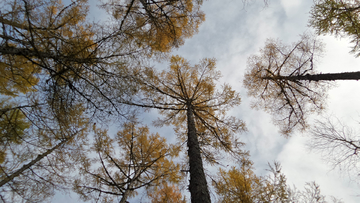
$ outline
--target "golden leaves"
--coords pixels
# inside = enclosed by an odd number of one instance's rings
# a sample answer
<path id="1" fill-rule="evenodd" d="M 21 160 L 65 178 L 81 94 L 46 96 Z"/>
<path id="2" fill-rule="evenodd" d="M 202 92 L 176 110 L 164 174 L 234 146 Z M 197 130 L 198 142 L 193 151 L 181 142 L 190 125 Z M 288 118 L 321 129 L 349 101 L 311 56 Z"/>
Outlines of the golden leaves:
<path id="1" fill-rule="evenodd" d="M 227 171 L 220 168 L 216 179 L 212 183 L 215 188 L 216 193 L 220 196 L 220 202 L 229 203 L 244 202 L 248 203 L 255 202 L 255 199 L 257 199 L 258 192 L 261 186 L 261 181 L 262 183 L 261 177 L 256 176 L 252 169 L 252 163 L 247 163 L 243 162 L 240 168 L 232 167 Z"/>
<path id="2" fill-rule="evenodd" d="M 140 48 L 149 47 L 156 52 L 169 52 L 174 47 L 178 47 L 184 43 L 184 39 L 190 37 L 197 32 L 199 24 L 204 21 L 204 15 L 200 10 L 201 2 L 196 2 L 188 0 L 172 1 L 160 1 L 154 0 L 150 1 L 140 0 L 131 0 L 122 5 L 119 1 L 106 1 L 102 6 L 117 20 L 118 20 L 122 28 L 124 28 L 124 33 L 133 39 Z"/>
<path id="3" fill-rule="evenodd" d="M 311 35 L 303 35 L 300 41 L 290 46 L 283 45 L 280 41 L 268 40 L 264 48 L 260 50 L 260 54 L 256 55 L 250 56 L 248 60 L 248 68 L 243 82 L 248 91 L 248 96 L 257 97 L 253 107 L 261 107 L 274 116 L 274 120 L 276 124 L 280 125 L 281 131 L 284 135 L 289 135 L 294 128 L 303 129 L 306 127 L 306 118 L 308 114 L 322 109 L 326 95 L 327 84 L 323 82 L 304 80 L 297 77 L 316 73 L 314 62 L 321 54 L 323 45 Z"/>
<path id="4" fill-rule="evenodd" d="M 25 133 L 26 129 L 30 127 L 30 122 L 26 118 L 23 112 L 19 109 L 13 108 L 15 105 L 7 100 L 0 100 L 0 109 L 1 107 L 0 118 L 0 164 L 5 161 L 6 151 L 8 147 L 14 144 L 18 144 L 22 143 L 25 139 L 27 137 Z"/>
<path id="5" fill-rule="evenodd" d="M 216 64 L 215 59 L 204 59 L 200 60 L 199 64 L 192 66 L 183 58 L 179 56 L 173 56 L 170 60 L 170 68 L 159 73 L 154 70 L 149 68 L 144 70 L 139 81 L 142 86 L 144 98 L 138 106 L 157 108 L 164 117 L 154 122 L 159 126 L 164 125 L 173 125 L 176 133 L 183 141 L 187 140 L 186 136 L 187 128 L 187 118 L 186 111 L 191 105 L 195 118 L 195 123 L 200 141 L 202 146 L 207 147 L 220 148 L 229 152 L 234 149 L 234 133 L 245 131 L 245 124 L 241 121 L 233 117 L 227 117 L 226 112 L 231 108 L 240 104 L 240 95 L 227 84 L 222 85 L 220 90 L 216 89 L 216 82 L 221 76 L 220 72 L 215 69 Z M 208 150 L 207 156 L 209 160 L 213 160 L 213 156 Z"/>
<path id="6" fill-rule="evenodd" d="M 24 94 L 28 92 L 35 91 L 37 90 L 33 87 L 38 83 L 39 79 L 35 76 L 41 70 L 37 66 L 30 62 L 25 58 L 21 56 L 2 56 L 0 62 L 0 94 L 8 96 L 15 97 L 22 93 Z"/>
<path id="7" fill-rule="evenodd" d="M 220 202 L 227 203 L 232 203 L 243 202 L 247 203 L 258 202 L 284 202 L 290 200 L 297 200 L 298 196 L 289 197 L 292 193 L 286 184 L 286 177 L 281 172 L 281 167 L 276 161 L 272 167 L 269 163 L 270 168 L 268 171 L 272 173 L 267 176 L 258 176 L 254 173 L 252 163 L 247 157 L 243 157 L 238 167 L 232 167 L 228 170 L 224 170 L 220 168 L 213 182 L 216 192 L 219 196 Z"/>
<path id="8" fill-rule="evenodd" d="M 165 139 L 156 134 L 150 134 L 148 127 L 144 126 L 138 126 L 133 123 L 125 123 L 122 128 L 113 139 L 109 136 L 106 130 L 102 130 L 95 127 L 95 142 L 90 151 L 84 151 L 82 156 L 89 157 L 84 159 L 81 171 L 82 177 L 75 182 L 75 190 L 85 199 L 92 198 L 96 199 L 100 197 L 104 201 L 113 201 L 116 196 L 121 196 L 125 199 L 135 194 L 137 189 L 143 187 L 149 189 L 153 186 L 155 188 L 161 184 L 168 181 L 176 183 L 181 179 L 179 172 L 180 166 L 172 162 L 171 158 L 176 156 L 179 150 L 177 146 L 167 144 Z M 98 158 L 90 158 L 91 151 L 96 152 Z"/>
<path id="9" fill-rule="evenodd" d="M 150 199 L 152 203 L 167 203 L 171 202 L 176 203 L 186 203 L 185 198 L 183 198 L 181 193 L 176 185 L 169 185 L 166 183 L 164 183 L 160 189 L 155 190 L 155 193 L 149 193 L 148 196 Z"/>
<path id="10" fill-rule="evenodd" d="M 334 0 L 318 0 L 312 8 L 310 12 L 311 16 L 309 22 L 310 26 L 316 29 L 317 34 L 333 34 L 340 37 L 348 36 L 352 39 L 351 41 L 354 45 L 352 51 L 358 58 L 360 49 L 359 42 L 360 42 L 359 33 L 360 10 L 358 6 L 360 1 L 356 0 L 344 0 L 340 1 Z"/>

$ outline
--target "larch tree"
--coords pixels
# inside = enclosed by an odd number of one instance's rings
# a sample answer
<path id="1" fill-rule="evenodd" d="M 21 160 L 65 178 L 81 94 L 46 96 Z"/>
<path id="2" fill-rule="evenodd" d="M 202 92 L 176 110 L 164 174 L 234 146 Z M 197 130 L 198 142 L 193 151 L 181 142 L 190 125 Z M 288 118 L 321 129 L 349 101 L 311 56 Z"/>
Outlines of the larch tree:
<path id="1" fill-rule="evenodd" d="M 146 68 L 137 72 L 138 83 L 142 86 L 142 97 L 138 100 L 134 99 L 125 103 L 148 108 L 158 109 L 165 118 L 155 121 L 159 125 L 171 125 L 175 126 L 175 131 L 182 141 L 186 141 L 188 148 L 189 165 L 190 181 L 189 188 L 191 195 L 191 202 L 211 202 L 203 166 L 202 155 L 211 163 L 215 163 L 215 154 L 206 149 L 221 149 L 235 154 L 243 152 L 238 147 L 243 144 L 234 137 L 234 133 L 244 131 L 246 125 L 241 121 L 233 117 L 226 117 L 226 111 L 240 103 L 240 98 L 238 93 L 231 89 L 229 85 L 225 84 L 221 86 L 221 90 L 216 90 L 216 82 L 220 77 L 220 72 L 215 70 L 215 59 L 202 59 L 199 64 L 192 66 L 183 58 L 177 56 L 173 56 L 170 61 L 170 65 L 169 70 L 160 72 L 160 73 L 151 68 Z"/>
<path id="2" fill-rule="evenodd" d="M 131 38 L 132 41 L 142 48 L 150 47 L 151 49 L 163 52 L 168 52 L 174 47 L 178 47 L 184 43 L 184 39 L 190 37 L 196 33 L 201 22 L 205 20 L 205 16 L 200 8 L 203 2 L 202 0 L 165 0 L 127 0 L 123 2 L 115 0 L 105 0 L 101 6 L 101 7 L 106 9 L 114 18 L 118 28 L 117 29 L 121 31 L 124 29 L 123 34 Z"/>
<path id="3" fill-rule="evenodd" d="M 248 160 L 243 159 L 241 163 L 239 168 L 235 167 L 231 167 L 228 171 L 220 168 L 217 174 L 214 178 L 212 182 L 216 193 L 219 197 L 219 202 L 233 203 L 238 202 L 245 203 L 256 202 L 255 200 L 259 197 L 260 193 L 260 188 L 262 183 L 262 179 L 256 175 L 253 171 L 252 163 Z"/>
<path id="4" fill-rule="evenodd" d="M 360 80 L 360 72 L 326 73 L 320 73 L 316 72 L 316 60 L 321 54 L 323 45 L 312 36 L 307 35 L 303 35 L 301 40 L 291 46 L 286 46 L 275 40 L 268 40 L 264 48 L 260 50 L 260 55 L 251 56 L 248 61 L 248 70 L 245 76 L 244 85 L 248 90 L 249 95 L 257 97 L 258 101 L 254 106 L 261 107 L 267 111 L 274 115 L 275 123 L 281 126 L 281 132 L 286 135 L 290 134 L 294 128 L 305 129 L 307 126 L 306 118 L 309 113 L 321 111 L 329 84 L 325 81 L 344 80 Z M 340 37 L 350 37 L 354 45 L 352 51 L 357 56 L 359 56 L 360 28 L 359 24 L 360 2 L 357 0 L 353 1 L 347 0 L 317 0 L 312 8 L 309 25 L 314 28 L 318 34 L 333 34 Z"/>
<path id="5" fill-rule="evenodd" d="M 320 113 L 324 108 L 326 97 L 326 93 L 331 85 L 330 81 L 343 80 L 360 80 L 360 72 L 326 73 L 319 73 L 316 69 L 316 62 L 322 54 L 323 48 L 323 44 L 313 36 L 309 35 L 302 35 L 300 41 L 291 45 L 284 45 L 279 41 L 269 39 L 266 43 L 265 47 L 260 50 L 260 55 L 254 55 L 248 58 L 248 68 L 245 74 L 244 83 L 245 88 L 247 88 L 249 96 L 255 97 L 256 101 L 253 106 L 262 108 L 266 111 L 273 115 L 275 123 L 280 126 L 281 133 L 289 136 L 294 129 L 304 130 L 308 127 L 307 118 L 311 113 Z"/>
<path id="6" fill-rule="evenodd" d="M 69 65 L 78 62 L 78 57 L 87 57 L 90 53 L 82 48 L 92 43 L 89 39 L 90 33 L 85 31 L 80 25 L 84 20 L 86 15 L 86 7 L 83 2 L 73 3 L 66 8 L 58 1 L 45 2 L 41 1 L 1 1 L 0 23 L 2 24 L 0 38 L 1 94 L 2 98 L 1 121 L 3 132 L 0 145 L 2 158 L 0 176 L 1 182 L 1 197 L 2 201 L 18 202 L 22 201 L 39 202 L 45 200 L 53 195 L 55 189 L 60 189 L 67 182 L 65 174 L 71 170 L 73 162 L 76 158 L 74 151 L 84 138 L 88 119 L 84 116 L 85 108 L 80 102 L 71 102 L 70 93 L 57 90 L 64 84 L 55 72 L 58 71 L 70 78 L 59 61 Z M 53 88 L 55 84 L 59 85 L 57 89 Z"/>
<path id="7" fill-rule="evenodd" d="M 219 202 L 226 203 L 233 203 L 240 202 L 244 203 L 259 202 L 285 202 L 289 199 L 288 188 L 286 184 L 286 179 L 285 175 L 281 173 L 281 165 L 276 161 L 273 166 L 269 164 L 269 168 L 270 175 L 266 176 L 257 176 L 254 171 L 253 164 L 245 155 L 241 161 L 240 160 L 239 166 L 234 166 L 227 170 L 219 168 L 217 175 L 213 178 L 212 185 L 214 186 L 216 194 L 219 196 Z"/>
<path id="8" fill-rule="evenodd" d="M 360 170 L 359 160 L 360 142 L 359 136 L 357 131 L 353 129 L 346 125 L 338 119 L 333 117 L 329 117 L 322 120 L 316 120 L 313 125 L 310 129 L 309 134 L 311 139 L 308 143 L 309 149 L 320 152 L 325 160 L 329 162 L 334 168 L 337 167 L 347 172 L 351 175 L 356 174 L 354 177 L 358 177 L 357 176 Z"/>
<path id="9" fill-rule="evenodd" d="M 305 203 L 303 202 L 310 203 L 330 203 L 328 202 L 335 203 L 344 203 L 342 200 L 336 197 L 332 196 L 326 196 L 321 194 L 320 186 L 315 182 L 307 182 L 305 185 L 303 190 L 299 190 L 294 186 L 293 188 L 289 188 L 287 192 L 289 196 L 288 201 L 295 203 Z"/>
<path id="10" fill-rule="evenodd" d="M 124 115 L 118 98 L 125 97 L 132 94 L 136 89 L 129 79 L 127 69 L 144 62 L 153 56 L 163 56 L 174 48 L 182 44 L 184 40 L 196 33 L 199 25 L 204 19 L 203 13 L 199 10 L 202 1 L 116 1 L 104 3 L 103 8 L 108 10 L 111 18 L 108 22 L 90 23 L 86 21 L 88 8 L 86 0 L 79 0 L 65 6 L 59 0 L 49 2 L 40 0 L 32 1 L 3 1 L 0 18 L 1 28 L 0 42 L 1 64 L 6 72 L 7 82 L 11 77 L 11 82 L 21 84 L 25 81 L 31 85 L 37 84 L 36 89 L 51 98 L 56 98 L 61 91 L 72 92 L 72 96 L 68 100 L 86 104 L 89 114 L 117 114 Z M 24 78 L 20 81 L 7 71 L 13 69 L 22 74 L 17 78 Z"/>
<path id="11" fill-rule="evenodd" d="M 86 128 L 90 121 L 105 122 L 110 118 L 127 117 L 130 108 L 123 106 L 121 101 L 136 92 L 136 86 L 128 76 L 128 70 L 135 64 L 140 64 L 154 56 L 163 56 L 173 48 L 182 44 L 184 39 L 196 33 L 199 24 L 205 19 L 200 9 L 201 1 L 193 2 L 187 1 L 186 6 L 170 1 L 166 3 L 160 1 L 150 5 L 144 1 L 117 1 L 118 14 L 112 16 L 109 22 L 94 23 L 86 21 L 88 6 L 86 0 L 76 0 L 65 6 L 60 0 L 48 1 L 44 0 L 0 1 L 0 61 L 1 125 L 0 153 L 2 193 L 4 199 L 13 198 L 12 195 L 23 197 L 28 201 L 41 201 L 52 194 L 57 182 L 52 178 L 57 173 L 67 174 L 57 165 L 71 165 L 68 161 L 77 159 L 77 153 L 69 153 L 80 149 L 81 143 L 86 136 Z M 73 154 L 73 158 L 64 158 Z M 30 183 L 38 184 L 32 187 Z M 166 36 L 173 33 L 170 37 Z"/>
<path id="12" fill-rule="evenodd" d="M 166 183 L 163 184 L 163 185 L 156 190 L 151 193 L 148 194 L 148 196 L 151 201 L 151 203 L 166 203 L 171 202 L 182 203 L 186 203 L 185 197 L 183 197 L 179 189 L 176 185 L 169 185 Z"/>
<path id="13" fill-rule="evenodd" d="M 276 161 L 273 166 L 269 164 L 269 170 L 270 174 L 265 176 L 257 176 L 254 172 L 253 163 L 245 157 L 237 167 L 233 167 L 227 171 L 220 168 L 218 174 L 213 179 L 212 183 L 215 189 L 216 194 L 219 196 L 219 202 L 224 203 L 250 203 L 255 202 L 278 203 L 289 202 L 298 203 L 309 202 L 323 203 L 327 202 L 325 196 L 321 194 L 319 185 L 314 182 L 306 183 L 304 190 L 299 190 L 294 187 L 292 188 L 287 185 L 286 176 L 282 173 L 280 164 Z M 336 203 L 340 203 L 343 201 L 331 196 L 331 202 Z"/>
<path id="14" fill-rule="evenodd" d="M 172 158 L 177 156 L 179 151 L 179 147 L 167 144 L 165 138 L 160 137 L 159 134 L 150 134 L 148 128 L 135 125 L 134 123 L 125 123 L 122 130 L 112 139 L 105 130 L 98 129 L 94 126 L 95 138 L 95 143 L 90 149 L 82 151 L 83 160 L 81 161 L 80 176 L 76 180 L 74 184 L 74 191 L 78 193 L 84 200 L 90 200 L 104 202 L 114 202 L 115 198 L 121 203 L 125 203 L 127 199 L 136 195 L 139 188 L 151 189 L 167 182 L 177 183 L 181 179 L 180 172 L 180 165 L 173 163 Z M 90 153 L 95 152 L 96 154 Z"/>
<path id="15" fill-rule="evenodd" d="M 304 129 L 307 127 L 306 118 L 309 114 L 323 109 L 324 101 L 326 97 L 327 83 L 319 82 L 312 82 L 308 80 L 300 80 L 293 77 L 310 75 L 316 73 L 316 68 L 313 63 L 322 51 L 322 44 L 317 40 L 308 35 L 303 35 L 301 40 L 291 46 L 287 46 L 278 41 L 268 40 L 264 48 L 260 50 L 260 54 L 248 57 L 248 68 L 245 74 L 244 85 L 248 91 L 248 95 L 256 98 L 256 102 L 254 103 L 254 107 L 261 107 L 274 116 L 275 124 L 279 125 L 283 135 L 288 135 L 292 132 L 294 128 Z"/>
<path id="16" fill-rule="evenodd" d="M 309 22 L 311 27 L 315 28 L 317 34 L 333 34 L 339 37 L 350 37 L 351 41 L 354 45 L 352 51 L 356 56 L 360 56 L 360 26 L 359 22 L 360 18 L 360 0 L 318 0 L 314 1 L 314 5 L 310 12 L 310 18 Z"/>
<path id="17" fill-rule="evenodd" d="M 328 118 L 321 120 L 316 120 L 309 132 L 311 139 L 309 143 L 310 148 L 322 153 L 326 160 L 330 162 L 334 167 L 338 167 L 351 173 L 354 172 L 357 174 L 359 170 L 358 161 L 358 150 L 360 146 L 358 143 L 359 139 L 354 130 L 343 124 L 339 119 L 333 118 Z M 337 37 L 343 37 L 350 38 L 353 45 L 351 52 L 357 57 L 360 55 L 360 15 L 360 1 L 356 0 L 316 0 L 310 12 L 310 16 L 309 25 L 316 30 L 316 33 L 320 35 L 331 34 Z M 295 81 L 305 80 L 309 81 L 336 80 L 360 80 L 360 72 L 346 72 L 344 73 L 332 73 L 326 74 L 304 75 L 291 78 Z"/>
<path id="18" fill-rule="evenodd" d="M 88 120 L 83 114 L 84 109 L 80 105 L 55 114 L 45 109 L 37 108 L 37 112 L 32 108 L 32 112 L 28 112 L 29 109 L 22 108 L 21 111 L 27 116 L 31 117 L 32 126 L 24 130 L 23 134 L 16 134 L 19 140 L 16 142 L 9 142 L 1 143 L 1 150 L 6 153 L 0 167 L 0 197 L 3 202 L 20 202 L 24 201 L 35 202 L 40 202 L 48 199 L 52 197 L 56 189 L 63 189 L 65 184 L 70 182 L 68 174 L 76 168 L 74 164 L 79 160 L 77 155 L 81 145 L 86 140 Z M 50 114 L 44 117 L 43 110 Z"/>

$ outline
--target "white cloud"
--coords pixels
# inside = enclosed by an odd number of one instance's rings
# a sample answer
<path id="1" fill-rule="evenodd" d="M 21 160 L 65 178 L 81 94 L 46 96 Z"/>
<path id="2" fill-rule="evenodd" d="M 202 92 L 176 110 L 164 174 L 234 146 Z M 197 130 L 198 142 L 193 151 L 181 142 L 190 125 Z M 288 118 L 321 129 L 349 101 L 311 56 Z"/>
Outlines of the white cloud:
<path id="1" fill-rule="evenodd" d="M 275 160 L 280 161 L 283 167 L 283 171 L 288 178 L 288 184 L 295 184 L 300 190 L 306 182 L 315 180 L 320 186 L 324 194 L 338 196 L 349 202 L 358 202 L 358 198 L 354 197 L 355 192 L 358 187 L 349 183 L 347 179 L 342 180 L 340 175 L 336 172 L 329 172 L 330 167 L 323 163 L 319 156 L 306 150 L 304 145 L 306 138 L 298 134 L 287 140 L 279 135 L 277 127 L 272 124 L 270 116 L 262 111 L 250 109 L 250 100 L 242 86 L 242 79 L 246 65 L 246 60 L 249 55 L 257 53 L 260 48 L 264 46 L 265 40 L 270 37 L 280 39 L 287 43 L 297 41 L 301 33 L 311 30 L 307 26 L 308 14 L 312 1 L 291 0 L 271 1 L 269 7 L 265 9 L 262 0 L 256 1 L 244 10 L 242 2 L 235 0 L 226 0 L 222 1 L 204 1 L 204 8 L 206 15 L 206 21 L 201 25 L 199 33 L 192 38 L 187 40 L 184 46 L 174 52 L 190 60 L 191 64 L 195 64 L 204 57 L 217 57 L 217 68 L 222 72 L 223 77 L 221 81 L 229 83 L 237 90 L 242 93 L 242 104 L 228 113 L 242 119 L 247 123 L 249 132 L 238 136 L 247 143 L 247 147 L 250 151 L 257 171 L 263 175 L 268 162 Z M 356 93 L 360 90 L 360 82 L 338 82 L 338 87 L 333 88 L 329 93 L 328 104 L 328 109 L 340 118 L 358 118 L 360 114 L 360 94 Z M 327 44 L 326 48 L 327 52 L 319 66 L 319 70 L 323 72 L 337 72 L 358 70 L 358 60 L 348 53 L 349 45 L 347 40 L 339 40 L 332 37 L 322 37 Z M 171 133 L 171 129 L 152 128 L 152 132 L 157 131 L 162 135 Z M 151 120 L 155 120 L 157 114 L 147 114 L 143 119 L 147 124 Z"/>
<path id="2" fill-rule="evenodd" d="M 281 3 L 286 12 L 288 16 L 291 16 L 295 14 L 300 10 L 299 8 L 301 5 L 303 1 L 299 0 L 281 0 Z"/>
<path id="3" fill-rule="evenodd" d="M 320 186 L 321 191 L 323 195 L 336 197 L 341 199 L 347 203 L 354 203 L 359 201 L 353 196 L 358 195 L 356 184 L 350 182 L 346 175 L 341 174 L 338 170 L 331 171 L 329 166 L 323 161 L 319 155 L 309 152 L 305 146 L 307 139 L 300 135 L 298 135 L 291 138 L 288 143 L 284 146 L 283 151 L 279 155 L 277 159 L 282 165 L 283 171 L 287 178 L 289 183 L 296 185 L 297 189 L 303 189 L 303 185 L 307 182 L 316 181 Z"/>

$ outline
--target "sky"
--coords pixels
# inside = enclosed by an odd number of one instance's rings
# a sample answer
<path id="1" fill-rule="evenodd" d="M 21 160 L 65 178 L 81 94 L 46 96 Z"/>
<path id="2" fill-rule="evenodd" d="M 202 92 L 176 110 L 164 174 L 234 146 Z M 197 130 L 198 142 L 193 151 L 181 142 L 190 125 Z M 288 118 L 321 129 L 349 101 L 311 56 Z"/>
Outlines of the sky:
<path id="1" fill-rule="evenodd" d="M 314 1 L 288 0 L 269 0 L 267 7 L 262 0 L 251 0 L 245 7 L 242 0 L 208 0 L 203 3 L 202 9 L 206 15 L 206 20 L 200 27 L 198 33 L 191 38 L 186 40 L 184 45 L 172 53 L 175 55 L 179 55 L 187 59 L 192 64 L 196 64 L 203 58 L 217 58 L 217 68 L 223 75 L 219 83 L 228 83 L 241 94 L 242 104 L 230 111 L 228 115 L 235 116 L 245 121 L 248 131 L 239 135 L 240 139 L 246 143 L 246 149 L 250 151 L 251 159 L 254 163 L 255 170 L 258 175 L 267 175 L 267 162 L 279 161 L 282 166 L 282 171 L 286 175 L 288 185 L 294 185 L 301 190 L 306 182 L 315 181 L 320 185 L 322 194 L 327 196 L 331 195 L 341 199 L 347 203 L 360 202 L 359 185 L 345 172 L 331 167 L 319 154 L 309 150 L 306 144 L 309 140 L 306 133 L 296 133 L 287 139 L 280 135 L 277 126 L 273 125 L 270 115 L 261 110 L 250 109 L 252 98 L 248 97 L 242 83 L 246 67 L 247 58 L 251 55 L 257 53 L 265 44 L 266 39 L 271 38 L 282 40 L 285 45 L 300 40 L 300 34 L 314 31 L 308 26 L 309 11 Z M 360 95 L 355 93 L 360 89 L 360 82 L 354 81 L 339 81 L 329 92 L 329 96 L 327 100 L 325 116 L 334 115 L 348 125 L 356 129 L 360 120 Z M 333 36 L 319 36 L 326 45 L 324 57 L 320 60 L 317 67 L 320 72 L 337 72 L 356 71 L 360 60 L 349 53 L 351 45 L 346 37 L 340 39 Z M 170 142 L 174 142 L 171 127 L 157 128 L 151 127 L 152 132 L 156 131 L 165 136 Z M 71 197 L 58 193 L 52 202 L 78 202 L 76 195 L 72 193 Z M 142 117 L 142 121 L 149 124 L 158 117 L 156 112 L 152 111 Z M 131 203 L 139 202 L 138 198 L 128 200 Z M 168 63 L 164 63 L 158 66 L 166 67 Z M 213 168 L 208 171 L 214 172 Z"/>

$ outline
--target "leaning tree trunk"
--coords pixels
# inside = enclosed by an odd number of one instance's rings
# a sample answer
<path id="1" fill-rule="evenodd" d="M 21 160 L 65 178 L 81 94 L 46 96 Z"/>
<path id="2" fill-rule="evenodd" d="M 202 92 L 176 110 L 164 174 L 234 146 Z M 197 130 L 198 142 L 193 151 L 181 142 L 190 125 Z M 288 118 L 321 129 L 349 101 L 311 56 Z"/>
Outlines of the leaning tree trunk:
<path id="1" fill-rule="evenodd" d="M 304 80 L 311 81 L 323 81 L 342 80 L 360 80 L 360 71 L 356 72 L 352 72 L 332 73 L 316 74 L 312 75 L 308 74 L 304 75 L 292 76 L 275 76 L 275 78 L 280 79 L 294 81 Z M 273 77 L 270 78 L 274 79 Z"/>
<path id="2" fill-rule="evenodd" d="M 20 169 L 16 170 L 15 172 L 10 175 L 6 176 L 3 180 L 0 181 L 0 187 L 1 187 L 5 184 L 11 181 L 16 177 L 20 175 L 26 170 L 30 168 L 34 165 L 40 161 L 45 157 L 50 154 L 55 150 L 58 149 L 73 137 L 78 133 L 75 133 L 68 138 L 63 140 L 52 148 L 49 149 L 44 152 L 45 153 L 40 154 L 33 160 L 27 164 L 23 165 Z"/>
<path id="3" fill-rule="evenodd" d="M 188 151 L 190 170 L 189 169 L 190 175 L 190 183 L 189 188 L 191 195 L 191 203 L 209 203 L 211 202 L 206 179 L 203 167 L 199 142 L 197 137 L 195 123 L 191 105 L 189 105 L 187 109 L 188 138 L 187 144 L 188 146 Z"/>

